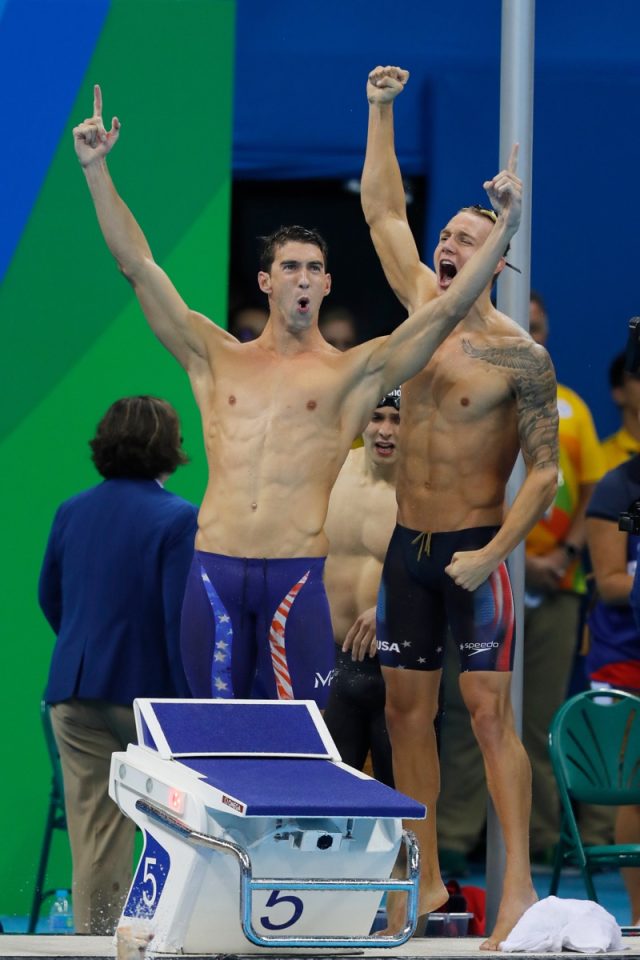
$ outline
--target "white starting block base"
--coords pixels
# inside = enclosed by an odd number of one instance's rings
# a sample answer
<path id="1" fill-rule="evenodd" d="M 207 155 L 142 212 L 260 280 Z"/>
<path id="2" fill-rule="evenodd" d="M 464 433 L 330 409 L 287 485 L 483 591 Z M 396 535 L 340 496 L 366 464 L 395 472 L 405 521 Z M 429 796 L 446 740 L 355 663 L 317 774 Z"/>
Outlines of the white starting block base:
<path id="1" fill-rule="evenodd" d="M 121 920 L 122 924 L 146 922 L 154 932 L 153 954 L 244 954 L 261 952 L 266 948 L 345 948 L 397 946 L 407 940 L 415 928 L 419 869 L 416 840 L 402 830 L 402 818 L 423 818 L 425 807 L 342 763 L 315 703 L 307 701 L 141 700 L 134 702 L 139 743 L 113 755 L 109 792 L 118 805 L 144 831 L 145 845 Z M 384 890 L 404 890 L 408 900 L 407 923 L 399 935 L 371 938 L 369 933 Z M 408 879 L 389 880 L 402 840 L 407 847 Z"/>

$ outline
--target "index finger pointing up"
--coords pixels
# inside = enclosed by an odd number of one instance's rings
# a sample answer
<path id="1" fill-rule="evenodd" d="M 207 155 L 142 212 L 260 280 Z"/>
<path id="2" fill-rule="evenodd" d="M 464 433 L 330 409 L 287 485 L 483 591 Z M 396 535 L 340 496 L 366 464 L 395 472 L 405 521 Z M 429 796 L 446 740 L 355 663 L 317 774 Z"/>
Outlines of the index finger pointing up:
<path id="1" fill-rule="evenodd" d="M 517 165 L 519 149 L 519 143 L 514 143 L 512 146 L 507 166 L 507 170 L 512 173 L 515 173 L 517 169 Z"/>
<path id="2" fill-rule="evenodd" d="M 100 85 L 96 84 L 94 86 L 94 95 L 93 116 L 102 118 L 102 97 Z"/>

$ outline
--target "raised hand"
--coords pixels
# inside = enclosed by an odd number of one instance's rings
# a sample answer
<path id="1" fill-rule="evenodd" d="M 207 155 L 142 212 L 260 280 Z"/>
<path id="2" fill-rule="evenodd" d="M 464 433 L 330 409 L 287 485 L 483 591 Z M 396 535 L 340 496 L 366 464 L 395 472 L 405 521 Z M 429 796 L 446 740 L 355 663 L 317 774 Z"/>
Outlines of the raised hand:
<path id="1" fill-rule="evenodd" d="M 519 146 L 516 142 L 512 147 L 507 167 L 491 179 L 483 184 L 493 208 L 503 217 L 509 226 L 517 227 L 520 223 L 522 195 L 522 183 L 516 174 Z"/>
<path id="2" fill-rule="evenodd" d="M 378 66 L 368 75 L 367 90 L 367 96 L 370 103 L 382 103 L 391 102 L 404 88 L 410 76 L 408 71 L 395 66 Z"/>
<path id="3" fill-rule="evenodd" d="M 73 129 L 74 144 L 77 156 L 82 166 L 85 167 L 107 155 L 119 137 L 120 123 L 117 117 L 113 117 L 110 131 L 106 131 L 102 117 L 102 96 L 100 86 L 96 84 L 94 88 L 93 117 L 87 119 Z"/>

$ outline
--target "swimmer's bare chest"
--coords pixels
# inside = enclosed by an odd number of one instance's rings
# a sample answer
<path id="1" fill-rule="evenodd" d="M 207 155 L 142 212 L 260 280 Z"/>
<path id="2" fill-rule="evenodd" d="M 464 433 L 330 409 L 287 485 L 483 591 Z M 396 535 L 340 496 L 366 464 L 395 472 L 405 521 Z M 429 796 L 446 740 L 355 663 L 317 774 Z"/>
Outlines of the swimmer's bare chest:
<path id="1" fill-rule="evenodd" d="M 308 359 L 301 363 L 264 354 L 258 360 L 232 357 L 219 367 L 199 397 L 209 468 L 208 485 L 199 515 L 198 548 L 234 555 L 253 556 L 326 556 L 327 544 L 323 528 L 331 488 L 350 443 L 340 423 L 340 376 L 328 364 Z"/>
<path id="2" fill-rule="evenodd" d="M 426 368 L 406 385 L 403 395 L 403 411 L 400 444 L 401 456 L 398 489 L 401 522 L 419 529 L 426 525 L 431 529 L 459 529 L 462 524 L 494 523 L 505 484 L 519 449 L 516 398 L 512 374 L 509 367 L 496 362 L 493 342 L 469 336 L 454 336 L 445 341 Z"/>
<path id="3" fill-rule="evenodd" d="M 497 353 L 492 343 L 467 336 L 452 336 L 440 346 L 427 366 L 406 384 L 403 396 L 403 431 L 406 423 L 413 425 L 446 423 L 450 429 L 463 431 L 494 419 L 502 420 L 511 416 L 515 409 L 515 395 L 513 379 L 505 361 L 499 362 Z"/>
<path id="4" fill-rule="evenodd" d="M 329 456 L 340 435 L 340 412 L 334 388 L 337 379 L 334 373 L 310 363 L 303 364 L 270 362 L 262 367 L 256 364 L 230 364 L 215 378 L 209 401 L 202 411 L 207 451 L 215 457 L 216 465 L 240 466 L 250 471 L 271 457 L 279 464 L 282 459 L 297 461 L 305 457 L 320 461 Z"/>

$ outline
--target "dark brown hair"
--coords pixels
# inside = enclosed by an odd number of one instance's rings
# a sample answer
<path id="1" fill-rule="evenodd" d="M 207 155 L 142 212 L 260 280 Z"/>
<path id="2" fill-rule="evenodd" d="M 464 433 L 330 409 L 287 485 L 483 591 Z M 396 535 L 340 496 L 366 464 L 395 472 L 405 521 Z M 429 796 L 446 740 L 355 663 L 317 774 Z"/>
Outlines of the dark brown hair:
<path id="1" fill-rule="evenodd" d="M 268 236 L 260 237 L 261 245 L 259 261 L 260 271 L 270 272 L 278 248 L 289 242 L 295 242 L 315 245 L 321 250 L 324 262 L 324 268 L 327 269 L 328 255 L 328 245 L 316 229 L 310 229 L 297 225 L 283 226 Z"/>
<path id="2" fill-rule="evenodd" d="M 89 442 L 92 452 L 92 459 L 99 473 L 106 478 L 128 477 L 153 479 L 164 473 L 173 473 L 179 465 L 187 463 L 188 459 L 181 446 L 180 423 L 176 411 L 167 401 L 147 395 L 121 398 L 113 403 L 98 424 L 95 437 Z"/>

